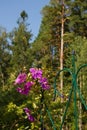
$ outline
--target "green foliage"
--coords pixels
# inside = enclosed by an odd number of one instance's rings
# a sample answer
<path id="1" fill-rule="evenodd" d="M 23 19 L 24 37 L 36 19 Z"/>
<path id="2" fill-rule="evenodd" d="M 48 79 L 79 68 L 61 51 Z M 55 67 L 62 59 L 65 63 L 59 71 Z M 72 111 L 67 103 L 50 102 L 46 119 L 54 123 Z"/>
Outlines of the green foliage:
<path id="1" fill-rule="evenodd" d="M 69 92 L 71 88 L 71 78 L 69 73 L 64 72 L 64 85 L 62 93 L 64 94 L 63 102 L 61 105 L 61 98 L 58 96 L 54 102 L 53 97 L 54 92 L 53 88 L 54 78 L 56 74 L 60 69 L 59 67 L 60 65 L 59 56 L 60 58 L 60 52 L 61 30 L 61 0 L 59 1 L 55 0 L 51 0 L 49 4 L 42 9 L 42 19 L 39 32 L 37 37 L 33 43 L 30 43 L 32 36 L 31 31 L 28 31 L 28 25 L 26 22 L 28 16 L 26 12 L 22 11 L 19 18 L 17 22 L 18 23 L 18 27 L 8 34 L 0 27 L 0 87 L 0 130 L 39 130 L 41 127 L 40 117 L 41 103 L 41 91 L 37 90 L 38 86 L 37 84 L 31 91 L 28 96 L 23 96 L 16 92 L 16 88 L 13 86 L 15 78 L 20 71 L 24 72 L 29 70 L 31 66 L 35 67 L 42 68 L 45 76 L 49 79 L 49 81 L 51 88 L 48 92 L 44 92 L 44 101 L 47 105 L 50 113 L 54 121 L 55 126 L 59 129 L 61 122 L 61 117 L 64 113 L 66 103 L 68 99 Z M 87 17 L 87 0 L 67 0 L 64 4 L 65 9 L 64 10 L 64 58 L 63 56 L 64 62 L 64 67 L 68 67 L 72 69 L 72 58 L 71 54 L 72 50 L 76 50 L 76 63 L 77 69 L 81 65 L 87 63 L 87 29 L 86 31 L 87 23 L 86 25 Z M 87 103 L 86 89 L 87 91 L 87 70 L 85 67 L 85 70 L 81 70 L 81 72 L 78 76 L 78 86 L 79 86 L 84 99 L 85 99 Z M 74 115 L 73 110 L 74 108 L 73 101 L 71 100 L 66 119 L 64 123 L 64 127 L 66 130 L 67 126 L 69 130 L 75 130 L 74 121 Z M 80 101 L 79 97 L 77 94 L 78 103 L 77 101 L 78 111 L 78 116 L 81 116 L 82 124 L 82 129 L 87 130 L 87 114 L 83 106 L 79 107 Z M 45 105 L 43 105 L 42 113 L 43 117 L 44 125 L 48 130 L 53 130 L 52 125 L 47 112 Z M 26 106 L 30 108 L 36 120 L 34 123 L 30 123 L 27 119 L 26 115 L 24 114 L 23 109 Z M 58 76 L 57 83 L 57 87 L 60 91 L 59 78 Z M 9 45 L 8 37 L 11 40 Z M 61 112 L 61 108 L 64 110 Z M 73 99 L 73 94 L 71 98 Z M 81 111 L 81 115 L 79 115 L 80 113 Z"/>
<path id="2" fill-rule="evenodd" d="M 3 91 L 5 86 L 6 80 L 9 76 L 8 69 L 9 71 L 9 64 L 10 66 L 9 62 L 11 57 L 9 50 L 9 44 L 7 38 L 8 36 L 6 32 L 2 32 L 2 34 L 0 36 L 0 84 L 2 87 L 3 88 L 0 87 L 0 89 L 3 89 Z"/>

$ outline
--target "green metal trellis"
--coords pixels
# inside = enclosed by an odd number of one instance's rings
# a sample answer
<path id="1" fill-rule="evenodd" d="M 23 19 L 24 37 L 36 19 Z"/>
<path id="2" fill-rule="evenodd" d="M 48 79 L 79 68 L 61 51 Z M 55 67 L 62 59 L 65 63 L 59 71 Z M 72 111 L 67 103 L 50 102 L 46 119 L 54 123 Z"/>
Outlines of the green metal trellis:
<path id="1" fill-rule="evenodd" d="M 82 68 L 87 67 L 87 64 L 84 64 L 77 69 L 79 70 L 76 70 L 75 59 L 75 53 L 73 53 L 72 58 L 72 65 L 73 69 L 72 70 L 68 68 L 65 68 L 59 71 L 56 76 L 54 82 L 54 98 L 56 98 L 57 93 L 59 95 L 60 94 L 56 87 L 56 80 L 60 73 L 64 71 L 65 71 L 69 72 L 72 78 L 72 87 L 69 93 L 69 97 L 67 102 L 66 105 L 65 111 L 63 116 L 62 121 L 60 128 L 60 130 L 62 130 L 65 118 L 66 118 L 67 110 L 68 110 L 71 99 L 72 93 L 74 93 L 74 107 L 75 121 L 75 130 L 78 130 L 78 122 L 77 107 L 77 95 L 76 97 L 77 92 L 78 92 L 80 99 L 81 102 L 84 106 L 87 111 L 87 106 L 83 98 L 80 90 L 77 84 L 77 77 L 79 73 Z"/>
<path id="2" fill-rule="evenodd" d="M 58 76 L 59 76 L 61 72 L 65 71 L 70 73 L 72 80 L 72 86 L 70 90 L 68 100 L 66 104 L 65 111 L 63 115 L 62 120 L 60 127 L 60 129 L 58 130 L 62 130 L 63 126 L 66 116 L 70 103 L 71 99 L 72 93 L 74 93 L 74 106 L 75 122 L 75 130 L 78 130 L 78 121 L 77 106 L 77 92 L 78 92 L 80 99 L 81 102 L 84 106 L 85 110 L 87 110 L 87 106 L 84 100 L 80 90 L 77 83 L 77 77 L 79 73 L 82 68 L 87 67 L 87 64 L 84 64 L 77 69 L 79 70 L 76 70 L 75 59 L 75 54 L 73 51 L 72 58 L 72 69 L 66 68 L 64 68 L 57 73 L 54 79 L 54 99 L 55 99 L 57 95 L 61 97 L 61 99 L 64 95 L 60 93 L 57 89 L 56 84 L 57 80 L 56 82 Z M 45 109 L 48 115 L 52 125 L 53 129 L 53 130 L 57 130 L 57 129 L 55 125 L 49 110 L 48 109 L 48 108 L 44 101 L 44 94 L 42 90 L 41 104 L 43 108 L 43 104 L 45 105 Z M 41 130 L 46 130 L 43 125 L 42 108 L 41 110 L 41 115 L 40 113 L 41 117 Z"/>

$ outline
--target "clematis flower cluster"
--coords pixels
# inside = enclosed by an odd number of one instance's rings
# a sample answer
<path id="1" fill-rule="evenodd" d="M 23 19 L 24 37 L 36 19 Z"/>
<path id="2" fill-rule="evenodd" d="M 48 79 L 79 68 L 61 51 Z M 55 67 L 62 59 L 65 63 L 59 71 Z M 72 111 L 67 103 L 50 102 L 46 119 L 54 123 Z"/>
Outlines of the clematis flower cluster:
<path id="1" fill-rule="evenodd" d="M 38 82 L 42 88 L 42 89 L 47 90 L 51 87 L 49 85 L 47 79 L 48 78 L 43 77 L 43 75 L 41 74 L 43 74 L 41 69 L 34 68 L 30 68 L 29 72 L 30 72 L 32 79 L 32 81 L 27 81 L 28 77 L 27 79 L 28 75 L 25 73 L 20 73 L 16 79 L 14 84 L 16 85 L 20 85 L 19 86 L 17 89 L 18 92 L 25 95 L 28 95 L 30 90 L 31 90 L 31 88 L 34 84 L 35 80 L 38 80 Z M 22 87 L 20 87 L 21 84 Z"/>
<path id="2" fill-rule="evenodd" d="M 20 73 L 16 79 L 14 84 L 17 85 L 18 85 L 17 92 L 19 92 L 19 93 L 24 95 L 28 95 L 31 89 L 34 85 L 36 81 L 39 83 L 43 90 L 48 90 L 50 87 L 48 83 L 48 82 L 47 78 L 43 77 L 43 73 L 41 69 L 34 68 L 30 68 L 29 72 L 30 76 L 30 79 L 28 75 L 29 74 L 24 73 Z M 27 116 L 29 121 L 33 122 L 34 120 L 34 118 L 31 114 L 30 110 L 28 108 L 24 108 L 24 110 Z"/>

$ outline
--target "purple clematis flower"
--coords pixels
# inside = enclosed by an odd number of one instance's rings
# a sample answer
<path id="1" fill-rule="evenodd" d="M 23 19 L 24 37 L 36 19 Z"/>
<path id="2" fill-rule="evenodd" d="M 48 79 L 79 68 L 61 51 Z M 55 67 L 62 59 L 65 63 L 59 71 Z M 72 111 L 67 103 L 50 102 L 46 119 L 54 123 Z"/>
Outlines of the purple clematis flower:
<path id="1" fill-rule="evenodd" d="M 42 77 L 39 81 L 39 82 L 44 90 L 48 90 L 50 87 L 48 83 L 47 78 Z"/>
<path id="2" fill-rule="evenodd" d="M 29 91 L 30 91 L 31 87 L 33 84 L 33 82 L 27 82 L 24 86 L 24 88 L 18 87 L 17 90 L 19 93 L 26 95 L 28 95 Z"/>
<path id="3" fill-rule="evenodd" d="M 30 73 L 32 74 L 32 78 L 35 79 L 40 79 L 42 76 L 42 70 L 35 68 L 30 68 Z"/>
<path id="4" fill-rule="evenodd" d="M 32 117 L 31 112 L 28 108 L 24 108 L 24 110 L 26 114 L 29 121 L 34 122 L 35 120 L 33 116 Z"/>
<path id="5" fill-rule="evenodd" d="M 24 73 L 20 73 L 16 79 L 14 84 L 17 85 L 15 84 L 20 84 L 25 82 L 27 77 L 28 76 Z"/>

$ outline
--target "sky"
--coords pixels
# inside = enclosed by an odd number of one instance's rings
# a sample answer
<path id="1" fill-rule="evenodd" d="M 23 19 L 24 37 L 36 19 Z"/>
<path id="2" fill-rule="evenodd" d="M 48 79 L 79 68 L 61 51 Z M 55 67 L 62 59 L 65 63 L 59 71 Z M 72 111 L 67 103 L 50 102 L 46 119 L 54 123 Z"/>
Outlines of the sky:
<path id="1" fill-rule="evenodd" d="M 28 15 L 28 19 L 27 23 L 31 24 L 29 26 L 29 31 L 30 29 L 33 35 L 34 35 L 33 38 L 34 40 L 37 35 L 39 31 L 39 29 L 41 22 L 42 17 L 41 13 L 41 9 L 46 5 L 48 4 L 50 0 L 0 0 L 0 26 L 6 28 L 7 33 L 8 32 L 12 31 L 14 27 L 17 27 L 17 21 L 20 16 L 20 14 L 24 9 Z"/>

